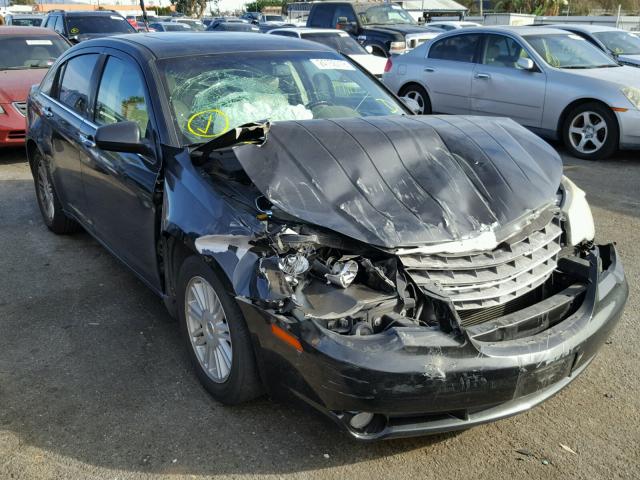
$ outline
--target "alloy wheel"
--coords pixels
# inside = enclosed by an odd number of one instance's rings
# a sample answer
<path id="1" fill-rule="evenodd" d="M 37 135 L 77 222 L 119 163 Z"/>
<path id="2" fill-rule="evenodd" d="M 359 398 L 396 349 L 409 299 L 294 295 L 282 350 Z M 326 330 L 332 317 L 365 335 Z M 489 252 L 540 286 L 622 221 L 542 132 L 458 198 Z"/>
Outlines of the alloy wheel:
<path id="1" fill-rule="evenodd" d="M 420 108 L 419 112 L 416 113 L 420 114 L 424 114 L 425 108 L 425 101 L 421 93 L 417 91 L 413 90 L 410 90 L 406 92 L 404 96 L 413 100 L 417 102 Z"/>
<path id="2" fill-rule="evenodd" d="M 197 276 L 191 279 L 186 287 L 185 310 L 185 315 L 189 337 L 199 363 L 202 368 L 215 383 L 225 383 L 231 372 L 233 354 L 231 337 L 227 320 L 222 304 L 214 289 L 204 278 Z"/>
<path id="3" fill-rule="evenodd" d="M 604 118 L 598 113 L 591 111 L 584 111 L 575 116 L 571 122 L 569 128 L 569 140 L 573 148 L 583 154 L 592 154 L 600 150 L 607 140 L 608 130 L 607 124 Z"/>
<path id="4" fill-rule="evenodd" d="M 47 169 L 43 161 L 40 161 L 38 165 L 38 191 L 46 219 L 50 222 L 53 220 L 55 210 L 53 192 L 53 188 L 49 180 Z"/>

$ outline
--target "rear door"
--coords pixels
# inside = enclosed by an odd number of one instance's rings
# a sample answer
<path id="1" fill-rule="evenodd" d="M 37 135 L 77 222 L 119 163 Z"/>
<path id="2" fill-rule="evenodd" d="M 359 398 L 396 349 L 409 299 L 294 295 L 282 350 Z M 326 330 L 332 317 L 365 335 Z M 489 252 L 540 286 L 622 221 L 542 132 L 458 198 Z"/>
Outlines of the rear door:
<path id="1" fill-rule="evenodd" d="M 471 107 L 469 98 L 471 93 L 471 87 L 474 65 L 477 60 L 482 35 L 476 34 L 463 34 L 451 36 L 435 42 L 429 50 L 422 74 L 423 82 L 427 87 L 432 105 L 432 110 L 436 113 L 465 114 L 469 113 Z"/>
<path id="2" fill-rule="evenodd" d="M 91 94 L 90 90 L 92 74 L 95 70 L 99 55 L 94 53 L 73 56 L 63 64 L 57 78 L 57 83 L 49 95 L 45 95 L 46 103 L 43 102 L 43 115 L 51 133 L 51 171 L 56 190 L 61 198 L 65 209 L 77 217 L 86 225 L 88 221 L 85 197 L 82 182 L 82 175 L 80 159 L 80 152 L 84 139 L 81 134 L 85 120 L 90 114 Z"/>
<path id="3" fill-rule="evenodd" d="M 137 122 L 141 137 L 146 139 L 151 146 L 156 144 L 156 130 L 147 84 L 139 65 L 127 54 L 112 52 L 107 55 L 97 86 L 93 121 L 85 123 L 84 135 L 87 140 L 83 155 L 83 176 L 88 208 L 96 236 L 117 256 L 140 275 L 153 289 L 160 290 L 160 280 L 156 251 L 157 232 L 155 188 L 160 165 L 158 156 L 104 151 L 97 148 L 94 143 L 96 131 L 100 126 L 125 121 Z"/>
<path id="4" fill-rule="evenodd" d="M 522 70 L 516 63 L 519 58 L 530 58 L 529 53 L 516 39 L 508 36 L 491 34 L 485 36 L 486 40 L 483 45 L 480 63 L 476 65 L 473 74 L 471 98 L 471 109 L 474 114 L 509 117 L 521 124 L 530 127 L 541 127 L 546 88 L 546 75 L 538 67 L 534 71 Z"/>

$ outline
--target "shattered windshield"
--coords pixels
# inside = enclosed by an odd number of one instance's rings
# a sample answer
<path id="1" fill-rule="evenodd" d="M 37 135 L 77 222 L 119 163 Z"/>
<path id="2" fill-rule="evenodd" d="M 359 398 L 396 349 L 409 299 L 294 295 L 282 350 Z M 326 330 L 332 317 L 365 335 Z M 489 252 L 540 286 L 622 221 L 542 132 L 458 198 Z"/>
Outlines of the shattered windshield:
<path id="1" fill-rule="evenodd" d="M 406 113 L 404 108 L 378 84 L 339 54 L 328 52 L 257 52 L 238 55 L 227 54 L 174 58 L 158 62 L 164 76 L 177 128 L 183 145 L 206 142 L 237 126 L 256 121 L 267 120 L 273 121 L 376 116 Z"/>

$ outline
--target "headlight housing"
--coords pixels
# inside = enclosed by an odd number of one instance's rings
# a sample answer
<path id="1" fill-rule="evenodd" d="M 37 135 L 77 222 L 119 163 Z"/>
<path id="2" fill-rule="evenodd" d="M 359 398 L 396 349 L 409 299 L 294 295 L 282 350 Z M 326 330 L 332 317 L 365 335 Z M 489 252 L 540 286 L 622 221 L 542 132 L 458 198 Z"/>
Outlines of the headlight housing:
<path id="1" fill-rule="evenodd" d="M 635 108 L 640 110 L 640 89 L 633 87 L 626 87 L 620 90 L 626 97 L 635 107 Z"/>
<path id="2" fill-rule="evenodd" d="M 5 112 L 5 111 L 0 104 L 0 114 L 4 114 Z"/>
<path id="3" fill-rule="evenodd" d="M 585 197 L 585 192 L 578 187 L 567 177 L 563 176 L 561 184 L 563 192 L 563 197 L 561 203 L 561 207 L 566 219 L 566 230 L 567 240 L 571 245 L 575 246 L 584 241 L 592 241 L 595 236 L 595 228 L 592 213 Z"/>

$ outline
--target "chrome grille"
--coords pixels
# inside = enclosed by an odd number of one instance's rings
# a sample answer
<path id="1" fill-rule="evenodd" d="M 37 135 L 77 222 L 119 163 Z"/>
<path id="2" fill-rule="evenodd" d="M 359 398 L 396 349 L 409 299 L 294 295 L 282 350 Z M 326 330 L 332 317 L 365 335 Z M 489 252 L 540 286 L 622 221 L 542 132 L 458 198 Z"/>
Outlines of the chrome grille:
<path id="1" fill-rule="evenodd" d="M 433 291 L 451 299 L 456 309 L 460 311 L 491 307 L 503 304 L 519 297 L 531 291 L 545 282 L 556 267 L 559 253 L 561 249 L 560 240 L 562 230 L 558 220 L 554 218 L 548 225 L 514 244 L 501 246 L 491 251 L 475 253 L 467 255 L 406 255 L 401 257 L 401 261 L 415 283 L 425 289 Z"/>
<path id="2" fill-rule="evenodd" d="M 27 113 L 27 103 L 25 102 L 14 102 L 13 105 L 18 112 L 22 115 L 26 117 Z"/>

